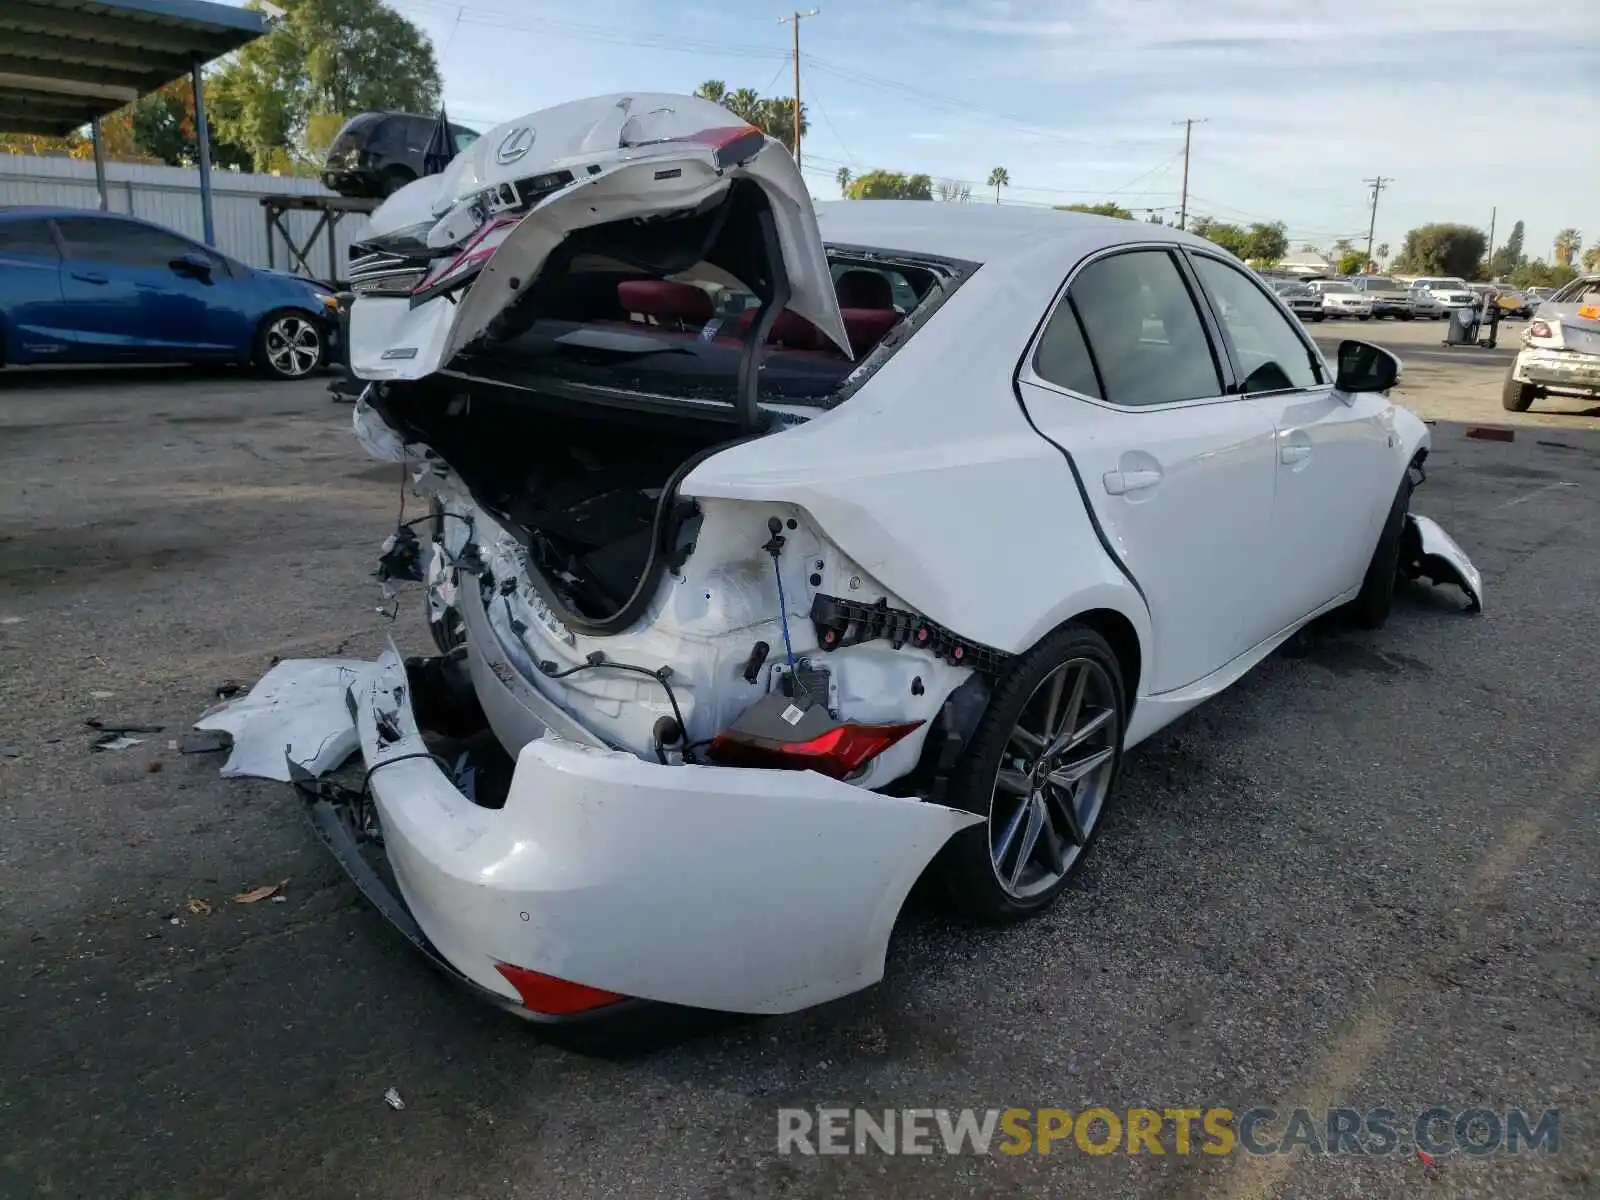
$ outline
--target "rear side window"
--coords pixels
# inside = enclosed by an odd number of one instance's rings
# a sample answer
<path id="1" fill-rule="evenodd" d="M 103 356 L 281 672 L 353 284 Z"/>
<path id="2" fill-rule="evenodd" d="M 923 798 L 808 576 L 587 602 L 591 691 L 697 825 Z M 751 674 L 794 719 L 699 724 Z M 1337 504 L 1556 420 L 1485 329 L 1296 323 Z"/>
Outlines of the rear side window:
<path id="1" fill-rule="evenodd" d="M 1065 299 L 1057 308 L 1041 336 L 1034 358 L 1034 372 L 1049 382 L 1083 395 L 1103 398 L 1081 325 L 1070 301 Z"/>
<path id="2" fill-rule="evenodd" d="M 1221 380 L 1209 340 L 1191 294 L 1172 255 L 1162 249 L 1123 252 L 1091 263 L 1076 276 L 1068 292 L 1082 325 L 1108 403 L 1139 407 L 1220 396 Z"/>
<path id="3" fill-rule="evenodd" d="M 43 219 L 20 219 L 11 221 L 0 222 L 0 257 L 16 257 L 58 259 L 59 255 L 55 241 L 47 221 Z"/>

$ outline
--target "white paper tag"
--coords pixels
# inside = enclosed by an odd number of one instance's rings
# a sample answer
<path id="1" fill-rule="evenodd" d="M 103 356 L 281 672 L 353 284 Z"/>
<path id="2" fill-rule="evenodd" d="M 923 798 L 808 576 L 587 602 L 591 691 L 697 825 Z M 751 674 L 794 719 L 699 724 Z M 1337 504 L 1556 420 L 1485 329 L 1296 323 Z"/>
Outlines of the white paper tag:
<path id="1" fill-rule="evenodd" d="M 803 718 L 805 714 L 803 710 L 796 706 L 791 704 L 779 715 L 784 721 L 792 726 L 796 726 Z"/>

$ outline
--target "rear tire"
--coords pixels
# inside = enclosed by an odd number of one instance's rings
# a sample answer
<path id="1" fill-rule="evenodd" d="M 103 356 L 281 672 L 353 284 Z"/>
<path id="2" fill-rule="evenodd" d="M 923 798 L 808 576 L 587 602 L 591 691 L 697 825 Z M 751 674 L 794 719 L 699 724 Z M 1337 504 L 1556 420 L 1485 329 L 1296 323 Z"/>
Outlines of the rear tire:
<path id="1" fill-rule="evenodd" d="M 1413 486 L 1408 471 L 1397 492 L 1358 594 L 1346 607 L 1346 613 L 1352 622 L 1362 628 L 1372 630 L 1381 628 L 1389 617 L 1399 573 L 1401 541 Z"/>
<path id="2" fill-rule="evenodd" d="M 1542 392 L 1534 385 L 1518 381 L 1515 377 L 1515 362 L 1508 370 L 1502 389 L 1502 405 L 1504 410 L 1514 412 L 1526 412 Z"/>
<path id="3" fill-rule="evenodd" d="M 1114 652 L 1099 632 L 1071 623 L 1056 631 L 1015 663 L 997 687 L 950 782 L 950 805 L 983 816 L 986 820 L 955 835 L 942 851 L 936 867 L 947 894 L 958 907 L 980 919 L 1003 922 L 1027 918 L 1047 908 L 1064 889 L 1089 848 L 1114 788 L 1120 764 L 1127 709 L 1123 672 Z"/>

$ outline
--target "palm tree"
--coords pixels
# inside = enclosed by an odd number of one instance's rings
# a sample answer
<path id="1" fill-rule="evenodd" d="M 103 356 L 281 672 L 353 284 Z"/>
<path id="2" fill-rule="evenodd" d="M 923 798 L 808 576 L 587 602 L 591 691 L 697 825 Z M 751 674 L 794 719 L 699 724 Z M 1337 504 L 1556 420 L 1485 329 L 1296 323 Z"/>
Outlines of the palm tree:
<path id="1" fill-rule="evenodd" d="M 1564 266 L 1570 266 L 1581 245 L 1581 234 L 1576 228 L 1566 228 L 1558 233 L 1554 242 L 1554 256 L 1558 264 Z"/>
<path id="2" fill-rule="evenodd" d="M 723 104 L 727 95 L 726 85 L 723 81 L 714 79 L 705 81 L 695 89 L 694 95 L 714 103 Z"/>
<path id="3" fill-rule="evenodd" d="M 1381 243 L 1376 247 L 1375 252 L 1376 258 L 1381 262 L 1387 261 L 1390 251 L 1389 243 Z"/>
<path id="4" fill-rule="evenodd" d="M 848 190 L 852 177 L 851 169 L 845 166 L 840 166 L 836 172 L 835 177 L 843 198 L 848 198 Z"/>
<path id="5" fill-rule="evenodd" d="M 1005 186 L 1009 186 L 1011 182 L 1007 168 L 997 166 L 990 171 L 987 181 L 987 185 L 995 188 L 996 204 L 1000 202 L 1000 189 Z"/>
<path id="6" fill-rule="evenodd" d="M 722 98 L 721 103 L 737 116 L 749 123 L 758 125 L 760 121 L 762 100 L 754 89 L 744 87 L 727 94 Z"/>

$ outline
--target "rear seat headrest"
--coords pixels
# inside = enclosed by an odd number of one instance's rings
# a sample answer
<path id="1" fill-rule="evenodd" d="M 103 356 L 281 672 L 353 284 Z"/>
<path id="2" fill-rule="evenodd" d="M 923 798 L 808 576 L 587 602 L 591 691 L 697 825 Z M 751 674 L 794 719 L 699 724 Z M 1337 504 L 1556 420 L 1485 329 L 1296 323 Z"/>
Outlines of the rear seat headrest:
<path id="1" fill-rule="evenodd" d="M 843 308 L 868 309 L 890 309 L 894 307 L 892 285 L 886 276 L 878 272 L 862 268 L 851 268 L 841 273 L 835 285 L 839 306 Z"/>
<path id="2" fill-rule="evenodd" d="M 704 290 L 689 284 L 658 280 L 630 280 L 618 284 L 617 291 L 619 304 L 625 311 L 651 317 L 675 319 L 688 324 L 704 324 L 714 316 L 714 307 L 710 297 Z"/>

